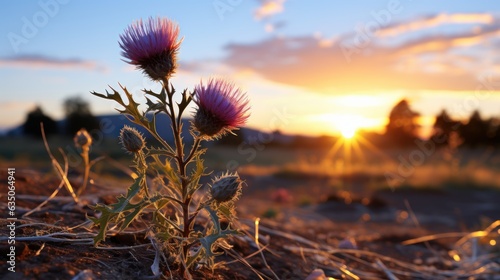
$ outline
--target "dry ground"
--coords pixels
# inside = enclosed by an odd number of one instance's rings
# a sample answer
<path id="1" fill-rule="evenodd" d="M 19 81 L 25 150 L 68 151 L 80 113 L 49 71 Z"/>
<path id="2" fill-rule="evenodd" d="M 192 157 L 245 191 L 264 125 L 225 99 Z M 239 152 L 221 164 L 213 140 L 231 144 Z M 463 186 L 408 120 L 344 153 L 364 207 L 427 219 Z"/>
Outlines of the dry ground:
<path id="1" fill-rule="evenodd" d="M 500 192 L 491 189 L 447 190 L 417 190 L 407 189 L 363 192 L 340 190 L 332 186 L 332 178 L 312 176 L 242 175 L 248 184 L 238 205 L 242 235 L 231 239 L 234 249 L 218 258 L 227 265 L 214 271 L 202 268 L 192 274 L 197 279 L 304 279 L 316 268 L 321 268 L 327 276 L 339 279 L 500 279 L 499 227 L 481 231 L 494 221 L 500 219 Z M 65 190 L 38 211 L 21 218 L 55 190 L 60 183 L 53 176 L 30 169 L 17 169 L 16 174 L 17 214 L 19 218 L 16 231 L 16 273 L 7 272 L 7 264 L 1 263 L 0 279 L 152 279 L 151 267 L 155 256 L 153 245 L 140 233 L 123 233 L 110 237 L 99 249 L 93 246 L 91 239 L 96 230 L 87 223 L 86 215 L 95 215 L 89 207 L 76 207 Z M 117 194 L 127 186 L 121 182 L 109 183 L 100 182 L 90 186 L 84 198 L 90 205 L 99 202 L 111 203 Z M 161 268 L 166 279 L 177 279 L 174 267 L 162 263 Z M 368 184 L 365 178 L 336 178 L 352 185 Z M 255 242 L 255 218 L 260 218 L 259 231 L 259 246 Z M 11 250 L 3 239 L 0 251 L 3 259 Z M 1 236 L 8 236 L 7 220 L 1 219 Z M 0 179 L 2 190 L 6 189 L 6 175 L 3 169 Z M 0 197 L 2 208 L 6 205 L 5 190 Z M 445 236 L 432 236 L 432 234 L 453 233 Z M 417 239 L 429 235 L 427 242 Z"/>

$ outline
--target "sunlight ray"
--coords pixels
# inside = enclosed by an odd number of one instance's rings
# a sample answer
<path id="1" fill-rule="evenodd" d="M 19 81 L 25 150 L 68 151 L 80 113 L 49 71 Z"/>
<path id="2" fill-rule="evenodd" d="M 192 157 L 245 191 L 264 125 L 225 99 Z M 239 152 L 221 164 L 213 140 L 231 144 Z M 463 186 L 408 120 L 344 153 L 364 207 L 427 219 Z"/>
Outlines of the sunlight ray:
<path id="1" fill-rule="evenodd" d="M 362 137 L 358 135 L 357 134 L 356 138 L 352 139 L 352 149 L 355 155 L 363 162 L 366 160 L 365 155 L 364 155 L 358 140 L 358 137 Z"/>
<path id="2" fill-rule="evenodd" d="M 329 159 L 333 158 L 342 147 L 342 146 L 345 141 L 344 139 L 340 138 L 335 142 L 335 143 L 333 147 L 329 150 L 325 157 L 325 159 Z"/>
<path id="3" fill-rule="evenodd" d="M 360 135 L 357 135 L 357 139 L 360 144 L 362 144 L 371 151 L 389 161 L 393 162 L 396 161 L 383 152 L 377 147 L 371 143 L 366 139 Z"/>

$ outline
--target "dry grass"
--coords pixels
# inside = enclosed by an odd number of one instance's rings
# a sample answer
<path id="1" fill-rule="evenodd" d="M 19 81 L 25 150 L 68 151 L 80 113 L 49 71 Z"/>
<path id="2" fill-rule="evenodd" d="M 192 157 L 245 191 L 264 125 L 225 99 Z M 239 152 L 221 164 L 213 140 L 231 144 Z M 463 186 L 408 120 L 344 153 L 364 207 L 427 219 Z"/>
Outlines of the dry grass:
<path id="1" fill-rule="evenodd" d="M 377 181 L 376 188 L 384 188 L 388 186 L 386 178 L 388 174 L 400 176 L 403 180 L 399 182 L 399 186 L 409 186 L 417 188 L 500 188 L 500 166 L 495 164 L 498 157 L 483 162 L 477 159 L 471 159 L 461 162 L 457 160 L 446 160 L 441 154 L 437 153 L 423 164 L 409 167 L 403 166 L 396 160 L 388 158 L 380 158 L 376 163 L 372 159 L 365 161 L 356 160 L 348 163 L 340 158 L 335 160 L 301 157 L 294 161 L 282 164 L 266 165 L 249 164 L 241 167 L 239 173 L 255 176 L 278 176 L 296 178 L 316 178 L 320 177 L 329 178 L 362 177 Z"/>

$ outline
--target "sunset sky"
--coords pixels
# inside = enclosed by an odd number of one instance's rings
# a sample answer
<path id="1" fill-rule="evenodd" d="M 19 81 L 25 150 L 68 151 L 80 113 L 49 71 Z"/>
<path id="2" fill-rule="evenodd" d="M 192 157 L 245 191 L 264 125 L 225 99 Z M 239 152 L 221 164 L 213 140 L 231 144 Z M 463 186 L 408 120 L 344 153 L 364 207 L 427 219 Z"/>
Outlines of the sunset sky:
<path id="1" fill-rule="evenodd" d="M 365 1 L 231 0 L 197 1 L 97 1 L 41 0 L 37 1 L 5 1 L 0 12 L 0 128 L 15 126 L 23 122 L 27 112 L 39 104 L 47 114 L 57 119 L 62 118 L 62 99 L 78 95 L 91 103 L 94 114 L 113 113 L 114 103 L 91 96 L 90 91 L 104 92 L 108 85 L 115 87 L 120 83 L 130 89 L 138 100 L 142 100 L 141 88 L 159 88 L 141 73 L 121 60 L 118 38 L 125 28 L 136 19 L 160 16 L 169 18 L 179 23 L 184 38 L 179 57 L 179 69 L 172 81 L 176 89 L 192 88 L 201 80 L 213 76 L 229 77 L 248 93 L 253 108 L 249 126 L 268 131 L 279 129 L 284 132 L 316 135 L 337 133 L 347 126 L 383 132 L 390 108 L 402 98 L 408 98 L 413 109 L 421 113 L 420 123 L 426 128 L 432 125 L 433 117 L 444 108 L 455 118 L 465 118 L 478 108 L 484 117 L 500 116 L 500 7 L 496 1 L 421 1 L 401 0 Z"/>

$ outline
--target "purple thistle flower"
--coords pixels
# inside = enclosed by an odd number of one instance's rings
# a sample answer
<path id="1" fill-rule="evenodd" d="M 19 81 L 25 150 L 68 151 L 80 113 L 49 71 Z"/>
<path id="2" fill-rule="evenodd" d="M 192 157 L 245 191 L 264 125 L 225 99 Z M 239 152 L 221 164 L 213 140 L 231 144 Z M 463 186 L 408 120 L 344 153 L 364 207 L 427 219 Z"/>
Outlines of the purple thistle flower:
<path id="1" fill-rule="evenodd" d="M 175 72 L 176 66 L 176 56 L 182 40 L 178 40 L 179 29 L 178 25 L 165 18 L 149 18 L 147 22 L 143 22 L 142 19 L 135 22 L 128 27 L 120 37 L 121 42 L 119 44 L 122 50 L 122 56 L 127 59 L 126 62 L 136 66 L 141 69 L 154 80 L 163 80 L 167 79 Z"/>
<path id="2" fill-rule="evenodd" d="M 201 135 L 211 139 L 222 135 L 244 125 L 249 117 L 249 102 L 245 94 L 231 83 L 222 79 L 210 79 L 207 85 L 203 85 L 202 81 L 195 89 L 194 101 L 199 106 L 194 117 L 194 125 Z"/>

